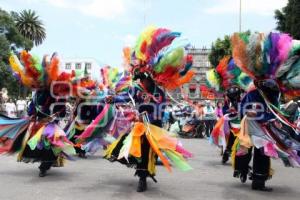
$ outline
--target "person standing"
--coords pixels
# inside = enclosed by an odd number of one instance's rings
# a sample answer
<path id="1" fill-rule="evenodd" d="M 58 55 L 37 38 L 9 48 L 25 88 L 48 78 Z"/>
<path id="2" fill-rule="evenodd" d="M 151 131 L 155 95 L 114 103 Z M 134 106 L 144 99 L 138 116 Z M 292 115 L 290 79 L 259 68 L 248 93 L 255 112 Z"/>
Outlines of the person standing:
<path id="1" fill-rule="evenodd" d="M 23 117 L 24 115 L 24 111 L 25 113 L 27 103 L 26 102 L 24 99 L 19 99 L 19 101 L 18 99 L 16 103 L 17 105 L 17 116 L 19 117 Z"/>
<path id="2" fill-rule="evenodd" d="M 223 118 L 223 104 L 220 100 L 219 102 L 218 100 L 216 110 L 216 115 L 218 121 L 222 116 Z"/>
<path id="3" fill-rule="evenodd" d="M 216 120 L 216 114 L 215 110 L 210 101 L 206 101 L 206 105 L 203 110 L 204 112 L 204 119 L 206 127 L 206 132 L 205 130 L 206 137 L 208 137 L 209 139 L 212 130 L 213 130 L 214 125 Z"/>
<path id="4" fill-rule="evenodd" d="M 5 105 L 4 108 L 5 106 L 6 115 L 11 118 L 15 118 L 17 117 L 16 113 L 17 114 L 16 106 L 12 99 L 8 99 L 10 100 L 3 105 Z"/>

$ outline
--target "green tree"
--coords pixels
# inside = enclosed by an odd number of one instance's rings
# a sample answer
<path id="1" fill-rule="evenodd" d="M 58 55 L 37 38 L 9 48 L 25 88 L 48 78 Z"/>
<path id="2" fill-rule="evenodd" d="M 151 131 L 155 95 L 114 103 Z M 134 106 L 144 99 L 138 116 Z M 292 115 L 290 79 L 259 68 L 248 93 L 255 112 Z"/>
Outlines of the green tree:
<path id="1" fill-rule="evenodd" d="M 230 36 L 226 35 L 223 39 L 218 38 L 212 45 L 210 54 L 209 55 L 209 60 L 212 65 L 212 66 L 216 67 L 221 59 L 225 56 L 227 55 L 231 55 L 232 51 L 231 45 Z"/>
<path id="2" fill-rule="evenodd" d="M 26 38 L 32 41 L 37 46 L 41 44 L 44 40 L 46 37 L 46 32 L 44 26 L 44 25 L 35 11 L 28 9 L 30 10 L 24 10 L 17 14 L 18 13 L 13 13 L 13 16 L 16 22 L 16 25 L 20 33 Z"/>
<path id="3" fill-rule="evenodd" d="M 231 56 L 232 54 L 231 36 L 227 35 L 225 35 L 223 39 L 218 38 L 212 45 L 211 47 L 211 51 L 209 55 L 209 60 L 212 66 L 215 67 L 218 65 L 220 60 L 225 56 Z M 250 30 L 244 32 L 249 35 L 251 34 Z"/>
<path id="4" fill-rule="evenodd" d="M 299 30 L 300 22 L 300 1 L 298 0 L 289 0 L 286 6 L 284 7 L 280 10 L 276 10 L 275 13 L 275 18 L 277 22 L 277 26 L 276 29 L 282 32 L 285 32 L 290 34 L 296 39 L 300 39 L 300 28 Z"/>
<path id="5" fill-rule="evenodd" d="M 13 75 L 8 64 L 8 59 L 11 51 L 17 51 L 20 49 L 31 49 L 33 45 L 31 41 L 23 37 L 19 32 L 14 21 L 13 17 L 9 13 L 5 11 L 0 8 L 0 89 L 4 87 L 8 89 L 9 95 L 13 97 L 17 97 L 20 92 L 20 86 L 17 80 Z"/>

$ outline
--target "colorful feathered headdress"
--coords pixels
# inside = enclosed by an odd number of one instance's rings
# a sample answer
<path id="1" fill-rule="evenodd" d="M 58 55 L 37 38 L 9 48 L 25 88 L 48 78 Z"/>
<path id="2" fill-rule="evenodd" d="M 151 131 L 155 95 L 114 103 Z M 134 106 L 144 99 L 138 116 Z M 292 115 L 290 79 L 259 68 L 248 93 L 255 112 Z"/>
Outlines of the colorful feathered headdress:
<path id="1" fill-rule="evenodd" d="M 220 60 L 220 61 L 218 65 L 215 69 L 210 69 L 206 74 L 206 79 L 207 85 L 211 88 L 212 88 L 218 92 L 223 92 L 225 91 L 232 86 L 237 86 L 245 90 L 247 90 L 252 82 L 251 78 L 244 73 L 238 68 L 234 62 L 234 60 L 228 56 Z"/>
<path id="2" fill-rule="evenodd" d="M 289 98 L 293 99 L 295 98 L 299 98 L 300 96 L 300 41 L 298 40 L 293 40 L 292 45 L 292 47 L 289 52 L 289 56 L 287 60 L 284 64 L 280 66 L 276 73 L 276 77 L 277 79 L 282 92 Z"/>
<path id="3" fill-rule="evenodd" d="M 271 33 L 266 36 L 261 33 L 256 33 L 251 35 L 241 34 L 235 33 L 232 38 L 233 54 L 234 60 L 239 67 L 252 78 L 257 80 L 266 79 L 274 79 L 277 71 L 282 64 L 287 60 L 292 44 L 292 38 L 287 34 L 275 33 Z"/>
<path id="4" fill-rule="evenodd" d="M 71 93 L 71 89 L 70 84 L 74 76 L 74 74 L 64 72 L 60 72 L 59 67 L 59 62 L 58 55 L 55 53 L 50 57 L 46 54 L 41 61 L 36 57 L 32 56 L 31 54 L 26 51 L 21 51 L 19 58 L 16 54 L 12 54 L 9 58 L 10 65 L 15 77 L 19 80 L 21 84 L 31 89 L 41 89 L 52 90 L 57 95 L 67 95 Z"/>
<path id="5" fill-rule="evenodd" d="M 36 57 L 34 57 L 26 51 L 22 51 L 20 54 L 19 59 L 15 54 L 11 54 L 9 59 L 10 65 L 14 74 L 24 86 L 34 89 L 38 89 L 42 88 L 49 87 L 52 81 L 68 81 L 71 79 L 71 75 L 66 73 L 59 73 L 59 61 L 58 57 L 56 53 L 53 54 L 51 58 L 48 55 L 44 56 L 42 62 Z"/>
<path id="6" fill-rule="evenodd" d="M 282 92 L 292 97 L 296 97 L 300 95 L 300 48 L 299 41 L 293 41 L 289 35 L 284 33 L 272 33 L 272 32 L 267 35 L 260 33 L 256 33 L 249 36 L 242 34 L 235 33 L 232 38 L 233 54 L 234 60 L 240 68 L 252 78 L 255 80 L 271 79 L 276 80 Z"/>
<path id="7" fill-rule="evenodd" d="M 186 50 L 189 45 L 188 40 L 180 38 L 181 33 L 177 32 L 174 32 L 164 28 L 157 28 L 150 26 L 139 36 L 135 46 L 131 51 L 131 56 L 130 61 L 132 68 L 131 70 L 132 74 L 141 73 L 146 73 L 151 76 L 156 83 L 166 89 L 171 90 L 175 89 L 186 83 L 190 81 L 194 73 L 190 70 L 192 66 L 192 57 L 186 54 Z"/>

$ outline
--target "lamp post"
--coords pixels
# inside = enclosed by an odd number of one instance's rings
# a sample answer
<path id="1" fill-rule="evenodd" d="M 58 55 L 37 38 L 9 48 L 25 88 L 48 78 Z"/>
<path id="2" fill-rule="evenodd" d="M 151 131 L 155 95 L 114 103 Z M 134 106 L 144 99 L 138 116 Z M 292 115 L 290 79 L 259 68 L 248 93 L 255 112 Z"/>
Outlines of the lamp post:
<path id="1" fill-rule="evenodd" d="M 239 32 L 243 31 L 241 30 L 242 28 L 242 0 L 239 0 Z"/>

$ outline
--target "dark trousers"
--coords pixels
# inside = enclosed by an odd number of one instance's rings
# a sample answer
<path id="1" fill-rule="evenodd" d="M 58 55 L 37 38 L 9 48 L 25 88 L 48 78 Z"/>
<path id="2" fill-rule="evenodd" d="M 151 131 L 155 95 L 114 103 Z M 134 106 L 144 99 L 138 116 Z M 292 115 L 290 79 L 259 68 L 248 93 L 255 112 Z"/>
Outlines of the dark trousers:
<path id="1" fill-rule="evenodd" d="M 264 181 L 268 179 L 270 175 L 270 170 L 271 162 L 270 157 L 269 157 L 265 155 L 264 156 L 263 149 L 260 149 L 254 148 L 253 165 L 253 180 L 260 180 Z"/>
<path id="2" fill-rule="evenodd" d="M 57 157 L 53 154 L 52 150 L 42 150 L 41 156 L 42 155 L 41 159 L 41 163 L 39 167 L 40 170 L 42 171 L 46 171 L 50 169 L 53 164 L 57 161 Z"/>
<path id="3" fill-rule="evenodd" d="M 229 137 L 227 143 L 226 150 L 229 154 L 232 150 L 232 147 L 236 138 L 232 132 L 230 131 Z"/>
<path id="4" fill-rule="evenodd" d="M 150 145 L 145 135 L 144 134 L 141 138 L 141 158 L 140 162 L 138 162 L 136 171 L 135 175 L 139 176 L 141 178 L 145 178 L 150 175 L 148 171 L 149 156 L 150 146 Z"/>
<path id="5" fill-rule="evenodd" d="M 207 137 L 210 137 L 210 135 L 214 127 L 215 123 L 216 120 L 210 119 L 209 120 L 205 120 L 206 130 L 205 132 Z"/>
<path id="6" fill-rule="evenodd" d="M 145 134 L 141 138 L 142 142 L 141 140 L 141 160 L 137 165 L 137 169 L 135 175 L 139 176 L 141 178 L 145 178 L 148 176 L 152 177 L 154 181 L 155 180 L 152 173 L 151 175 L 148 170 L 149 156 L 150 149 L 150 145 Z M 162 127 L 163 124 L 161 120 L 155 120 L 150 123 L 156 126 L 161 127 Z"/>
<path id="7" fill-rule="evenodd" d="M 271 164 L 270 157 L 269 157 L 265 155 L 264 156 L 263 149 L 258 149 L 254 147 L 253 162 L 253 169 L 252 176 L 253 180 L 260 180 L 264 181 L 268 179 L 269 177 L 270 166 Z M 241 156 L 236 156 L 235 159 L 235 173 L 244 174 L 244 175 L 248 173 L 249 169 L 249 164 L 251 160 L 252 156 L 252 149 L 253 148 L 249 149 L 248 154 Z"/>

